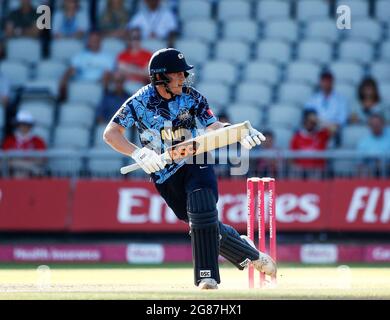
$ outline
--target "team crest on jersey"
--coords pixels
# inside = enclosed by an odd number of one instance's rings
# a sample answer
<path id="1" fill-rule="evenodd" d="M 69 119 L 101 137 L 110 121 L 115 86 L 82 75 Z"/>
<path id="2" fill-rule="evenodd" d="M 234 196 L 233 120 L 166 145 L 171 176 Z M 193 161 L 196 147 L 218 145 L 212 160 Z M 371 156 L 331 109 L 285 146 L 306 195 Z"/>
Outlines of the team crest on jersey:
<path id="1" fill-rule="evenodd" d="M 185 122 L 191 119 L 191 115 L 188 109 L 184 109 L 182 110 L 181 110 L 177 116 L 177 117 L 181 122 Z"/>

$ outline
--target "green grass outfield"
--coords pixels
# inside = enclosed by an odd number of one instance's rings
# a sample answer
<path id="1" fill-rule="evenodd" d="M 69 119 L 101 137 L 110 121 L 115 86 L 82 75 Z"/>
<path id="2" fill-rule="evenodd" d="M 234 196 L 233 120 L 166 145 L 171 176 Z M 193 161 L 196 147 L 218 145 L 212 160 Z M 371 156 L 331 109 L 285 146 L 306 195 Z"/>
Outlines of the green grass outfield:
<path id="1" fill-rule="evenodd" d="M 278 282 L 276 287 L 248 290 L 248 271 L 240 271 L 227 265 L 221 267 L 221 283 L 218 290 L 210 291 L 201 291 L 193 286 L 193 272 L 190 264 L 169 264 L 158 266 L 101 265 L 50 265 L 50 272 L 48 276 L 37 271 L 37 265 L 0 264 L 0 299 L 149 299 L 166 300 L 189 299 L 390 299 L 390 265 L 351 265 L 347 268 L 336 266 L 305 266 L 297 264 L 279 264 Z M 50 286 L 44 286 L 50 277 Z"/>

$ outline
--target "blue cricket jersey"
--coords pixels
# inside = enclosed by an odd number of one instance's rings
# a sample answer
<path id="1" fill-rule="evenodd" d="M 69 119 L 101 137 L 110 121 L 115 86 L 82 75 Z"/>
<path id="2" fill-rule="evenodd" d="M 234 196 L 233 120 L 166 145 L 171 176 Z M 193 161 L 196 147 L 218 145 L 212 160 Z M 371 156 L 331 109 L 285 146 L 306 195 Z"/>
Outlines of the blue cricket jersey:
<path id="1" fill-rule="evenodd" d="M 126 128 L 136 125 L 142 145 L 154 150 L 158 153 L 163 153 L 168 147 L 198 135 L 197 120 L 204 128 L 217 121 L 209 106 L 205 97 L 192 87 L 183 87 L 183 93 L 180 95 L 168 100 L 161 97 L 155 88 L 150 84 L 143 87 L 127 100 L 119 109 L 113 117 L 112 121 Z M 152 174 L 152 178 L 156 183 L 161 184 L 176 172 L 186 162 L 184 160 L 167 165 L 164 169 Z"/>

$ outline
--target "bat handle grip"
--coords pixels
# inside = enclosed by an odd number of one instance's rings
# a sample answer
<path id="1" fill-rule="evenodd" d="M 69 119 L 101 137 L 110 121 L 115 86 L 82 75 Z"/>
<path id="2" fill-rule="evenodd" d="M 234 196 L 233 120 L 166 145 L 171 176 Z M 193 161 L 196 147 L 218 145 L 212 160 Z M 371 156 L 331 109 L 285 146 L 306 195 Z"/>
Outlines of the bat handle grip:
<path id="1" fill-rule="evenodd" d="M 120 170 L 121 174 L 126 174 L 139 169 L 141 168 L 139 164 L 135 163 L 133 164 L 122 167 L 121 168 Z M 169 154 L 166 152 L 162 154 L 161 157 L 165 159 L 166 161 L 170 159 Z"/>

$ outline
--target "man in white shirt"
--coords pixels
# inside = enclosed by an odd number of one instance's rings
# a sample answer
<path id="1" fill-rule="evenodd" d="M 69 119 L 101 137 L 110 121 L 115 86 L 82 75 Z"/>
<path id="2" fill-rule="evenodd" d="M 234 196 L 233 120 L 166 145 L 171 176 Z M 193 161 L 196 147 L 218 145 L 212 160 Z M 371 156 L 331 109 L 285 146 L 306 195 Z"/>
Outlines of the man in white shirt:
<path id="1" fill-rule="evenodd" d="M 60 85 L 61 92 L 61 96 L 64 97 L 69 80 L 97 82 L 102 82 L 105 87 L 109 79 L 111 70 L 113 71 L 115 64 L 115 58 L 101 50 L 101 39 L 98 32 L 91 32 L 89 36 L 86 50 L 83 51 L 75 55 L 72 59 L 70 68 L 65 73 Z"/>
<path id="2" fill-rule="evenodd" d="M 336 146 L 340 145 L 340 131 L 347 121 L 349 114 L 349 109 L 346 98 L 342 96 L 333 90 L 333 83 L 334 81 L 333 76 L 330 72 L 326 71 L 321 74 L 319 87 L 320 89 L 305 105 L 304 109 L 313 109 L 317 112 L 321 125 L 326 127 L 331 126 L 337 126 L 337 131 L 335 137 Z"/>
<path id="3" fill-rule="evenodd" d="M 171 46 L 173 43 L 175 35 L 178 25 L 177 20 L 174 14 L 167 8 L 161 5 L 161 0 L 144 0 L 146 6 L 138 12 L 133 17 L 128 24 L 129 29 L 139 28 L 141 31 L 143 39 L 154 39 L 167 40 L 168 42 L 167 46 Z"/>

